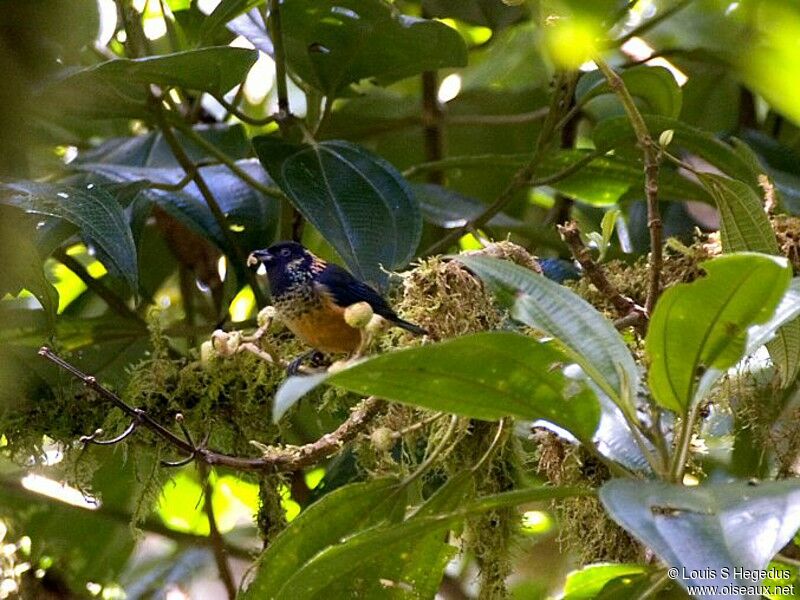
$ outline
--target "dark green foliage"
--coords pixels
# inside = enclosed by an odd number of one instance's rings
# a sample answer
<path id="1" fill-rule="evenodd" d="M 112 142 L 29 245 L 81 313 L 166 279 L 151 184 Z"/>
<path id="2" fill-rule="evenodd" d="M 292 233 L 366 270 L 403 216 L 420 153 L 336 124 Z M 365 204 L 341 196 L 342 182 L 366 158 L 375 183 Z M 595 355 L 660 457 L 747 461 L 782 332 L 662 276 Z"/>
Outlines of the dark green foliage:
<path id="1" fill-rule="evenodd" d="M 692 576 L 666 581 L 665 568 L 758 569 L 797 559 L 798 385 L 800 330 L 800 202 L 800 94 L 796 83 L 800 12 L 793 1 L 607 0 L 221 0 L 211 11 L 197 0 L 90 2 L 80 0 L 5 1 L 0 12 L 0 446 L 0 595 L 15 585 L 31 598 L 56 585 L 63 597 L 115 597 L 121 584 L 129 598 L 159 597 L 226 572 L 224 555 L 252 564 L 243 598 L 424 598 L 468 593 L 489 599 L 555 596 L 563 588 L 565 598 L 681 597 Z M 309 349 L 271 317 L 265 279 L 246 263 L 249 252 L 291 238 L 380 288 L 401 317 L 426 328 L 427 337 L 368 323 L 358 361 L 332 355 L 305 361 L 302 376 L 287 378 L 286 366 Z M 582 263 L 584 276 L 564 286 L 544 277 L 536 256 Z M 79 379 L 36 355 L 42 344 L 97 381 Z M 160 463 L 213 453 L 219 462 L 170 471 Z M 101 500 L 94 511 L 60 502 L 82 492 Z M 569 220 L 582 236 L 564 243 L 556 226 Z M 796 582 L 795 570 L 764 580 L 772 586 Z M 103 448 L 78 441 L 110 439 L 132 429 L 132 434 Z M 148 418 L 113 401 L 113 394 Z"/>

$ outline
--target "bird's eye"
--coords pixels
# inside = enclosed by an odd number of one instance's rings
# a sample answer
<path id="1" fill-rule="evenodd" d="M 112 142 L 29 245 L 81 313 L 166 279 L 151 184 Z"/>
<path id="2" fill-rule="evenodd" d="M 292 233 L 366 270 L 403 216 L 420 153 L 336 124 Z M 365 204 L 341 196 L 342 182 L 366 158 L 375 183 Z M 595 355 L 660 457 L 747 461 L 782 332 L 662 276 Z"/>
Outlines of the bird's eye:
<path id="1" fill-rule="evenodd" d="M 291 251 L 287 248 L 285 248 L 280 251 L 280 255 L 283 257 L 288 257 L 291 255 Z"/>

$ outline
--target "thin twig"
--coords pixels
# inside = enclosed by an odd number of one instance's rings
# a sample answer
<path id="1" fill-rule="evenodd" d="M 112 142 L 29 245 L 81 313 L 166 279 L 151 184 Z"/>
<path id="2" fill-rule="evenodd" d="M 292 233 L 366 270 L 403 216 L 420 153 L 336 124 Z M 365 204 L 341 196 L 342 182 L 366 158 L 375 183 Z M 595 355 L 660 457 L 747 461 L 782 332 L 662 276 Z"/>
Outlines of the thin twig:
<path id="1" fill-rule="evenodd" d="M 176 124 L 180 131 L 194 143 L 215 157 L 220 163 L 225 165 L 236 176 L 259 192 L 269 197 L 278 198 L 285 197 L 279 188 L 268 186 L 258 181 L 243 169 L 239 165 L 216 146 L 197 133 L 193 128 L 182 124 Z"/>
<path id="2" fill-rule="evenodd" d="M 343 447 L 365 429 L 369 422 L 381 412 L 385 406 L 385 402 L 374 397 L 367 398 L 354 408 L 348 418 L 338 428 L 315 441 L 302 446 L 277 448 L 265 453 L 261 458 L 252 458 L 227 455 L 209 449 L 203 444 L 195 447 L 182 437 L 169 430 L 141 409 L 130 406 L 117 395 L 97 382 L 96 378 L 84 373 L 46 347 L 42 347 L 39 351 L 40 355 L 66 371 L 130 417 L 140 419 L 142 426 L 152 431 L 171 445 L 185 454 L 190 455 L 197 461 L 213 466 L 225 466 L 239 471 L 258 472 L 269 474 L 297 471 L 316 464 L 340 452 Z"/>
<path id="3" fill-rule="evenodd" d="M 228 562 L 224 539 L 218 528 L 213 506 L 213 496 L 214 488 L 212 483 L 208 466 L 200 464 L 199 466 L 200 476 L 203 482 L 204 496 L 204 510 L 206 514 L 209 527 L 209 537 L 217 566 L 220 579 L 225 587 L 229 600 L 235 600 L 237 592 L 237 586 L 235 582 Z"/>
<path id="4" fill-rule="evenodd" d="M 662 11 L 652 18 L 646 21 L 635 28 L 615 41 L 616 45 L 621 45 L 634 37 L 639 37 L 659 24 L 672 16 L 690 4 L 693 0 L 680 0 L 670 7 Z"/>
<path id="5" fill-rule="evenodd" d="M 555 132 L 556 126 L 563 114 L 569 111 L 569 102 L 574 90 L 574 77 L 568 73 L 560 73 L 557 78 L 557 88 L 554 93 L 533 154 L 527 163 L 514 174 L 506 186 L 494 201 L 477 217 L 469 221 L 463 226 L 453 230 L 423 252 L 422 255 L 434 254 L 447 248 L 472 228 L 478 229 L 487 223 L 496 215 L 501 212 L 514 197 L 519 190 L 529 185 L 546 185 L 571 174 L 591 160 L 584 162 L 590 155 L 581 160 L 548 179 L 546 183 L 531 181 Z"/>
<path id="6" fill-rule="evenodd" d="M 446 450 L 451 438 L 455 431 L 458 424 L 459 418 L 457 415 L 452 415 L 448 427 L 437 446 L 418 468 L 411 474 L 403 480 L 402 485 L 404 487 L 416 480 L 427 471 L 442 454 Z"/>
<path id="7" fill-rule="evenodd" d="M 277 121 L 277 115 L 271 115 L 261 118 L 252 117 L 240 111 L 236 106 L 236 105 L 227 101 L 222 96 L 212 96 L 227 112 L 229 116 L 233 116 L 239 120 L 250 125 L 257 126 L 264 126 Z"/>
<path id="8" fill-rule="evenodd" d="M 543 107 L 536 110 L 527 112 L 513 114 L 471 115 L 449 115 L 444 118 L 444 122 L 448 125 L 474 126 L 491 125 L 500 125 L 523 124 L 533 122 L 544 119 L 547 115 L 549 111 L 549 107 Z"/>
<path id="9" fill-rule="evenodd" d="M 608 279 L 602 267 L 595 262 L 591 255 L 591 251 L 586 247 L 580 237 L 580 232 L 575 221 L 556 226 L 562 238 L 569 248 L 573 256 L 583 269 L 585 274 L 594 285 L 612 304 L 622 319 L 631 320 L 633 325 L 633 315 L 640 315 L 644 314 L 644 309 L 635 303 L 633 299 L 623 295 L 619 291 Z"/>
<path id="10" fill-rule="evenodd" d="M 279 4 L 279 0 L 269 0 L 269 13 L 267 21 L 270 35 L 273 45 L 276 74 L 276 83 L 278 102 L 279 116 L 279 121 L 289 117 L 290 113 L 290 109 L 288 95 L 286 61 L 284 42 L 282 32 L 282 27 Z"/>
<path id="11" fill-rule="evenodd" d="M 95 279 L 78 260 L 68 254 L 63 248 L 59 248 L 53 253 L 53 257 L 60 262 L 77 276 L 86 286 L 90 290 L 96 294 L 115 312 L 124 318 L 129 319 L 146 328 L 144 320 L 134 311 L 130 308 L 124 300 L 118 296 L 109 288 L 104 285 L 99 279 Z"/>
<path id="12" fill-rule="evenodd" d="M 651 315 L 660 292 L 660 281 L 663 262 L 662 233 L 662 222 L 658 202 L 658 185 L 659 151 L 650 134 L 646 124 L 623 80 L 601 57 L 596 56 L 595 61 L 608 82 L 609 86 L 621 101 L 643 153 L 644 161 L 645 187 L 651 248 L 648 278 L 648 287 L 645 305 L 647 316 Z"/>
<path id="13" fill-rule="evenodd" d="M 494 454 L 504 433 L 506 423 L 506 419 L 501 419 L 498 424 L 496 433 L 489 447 L 483 455 L 471 469 L 472 473 L 477 473 L 481 468 L 485 464 L 489 461 Z"/>
<path id="14" fill-rule="evenodd" d="M 193 163 L 177 138 L 165 116 L 165 110 L 157 99 L 152 99 L 153 114 L 165 140 L 169 146 L 175 158 L 187 174 L 193 172 L 193 179 L 200 193 L 221 229 L 228 246 L 238 264 L 245 265 L 246 259 L 238 242 L 234 237 L 228 220 L 199 170 L 194 167 Z M 254 295 L 258 306 L 263 307 L 266 303 L 265 297 L 259 285 L 253 270 L 245 268 L 245 275 Z M 186 126 L 187 131 L 193 131 L 192 127 Z M 203 139 L 198 134 L 197 138 Z"/>

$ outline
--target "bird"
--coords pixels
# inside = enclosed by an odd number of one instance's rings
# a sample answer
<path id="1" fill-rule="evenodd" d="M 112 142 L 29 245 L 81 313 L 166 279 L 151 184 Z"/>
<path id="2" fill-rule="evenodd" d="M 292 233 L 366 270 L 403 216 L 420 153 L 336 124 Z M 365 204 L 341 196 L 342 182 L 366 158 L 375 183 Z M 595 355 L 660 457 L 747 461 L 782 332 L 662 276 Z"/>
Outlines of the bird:
<path id="1" fill-rule="evenodd" d="M 362 331 L 348 324 L 345 319 L 345 310 L 355 304 L 365 302 L 371 307 L 372 312 L 391 324 L 417 335 L 424 335 L 428 333 L 424 328 L 400 318 L 383 297 L 373 288 L 355 277 L 345 269 L 335 264 L 324 261 L 299 243 L 291 241 L 284 241 L 251 253 L 248 258 L 248 266 L 261 265 L 265 267 L 276 315 L 294 334 L 315 351 L 327 353 L 355 353 L 362 344 Z M 290 364 L 290 373 L 297 370 L 300 362 L 309 355 L 304 355 Z"/>

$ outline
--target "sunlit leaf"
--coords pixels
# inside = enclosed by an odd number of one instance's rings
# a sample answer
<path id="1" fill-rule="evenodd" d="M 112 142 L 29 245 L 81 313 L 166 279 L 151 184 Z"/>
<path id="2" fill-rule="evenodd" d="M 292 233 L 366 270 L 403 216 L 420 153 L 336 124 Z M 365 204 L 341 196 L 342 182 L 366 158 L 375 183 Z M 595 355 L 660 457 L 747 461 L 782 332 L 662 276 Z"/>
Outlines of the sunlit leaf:
<path id="1" fill-rule="evenodd" d="M 633 404 L 639 379 L 639 371 L 630 352 L 611 322 L 603 316 L 592 306 L 569 289 L 516 264 L 487 257 L 471 256 L 459 256 L 458 260 L 479 276 L 492 290 L 500 303 L 511 308 L 513 318 L 556 338 L 565 348 L 571 360 L 576 361 L 593 380 L 629 415 L 636 413 Z"/>
<path id="2" fill-rule="evenodd" d="M 476 334 L 422 347 L 406 349 L 374 357 L 329 375 L 325 382 L 359 393 L 378 396 L 390 400 L 485 420 L 496 420 L 506 416 L 515 416 L 526 420 L 544 419 L 564 428 L 582 439 L 590 439 L 596 428 L 600 411 L 595 395 L 581 383 L 569 379 L 562 374 L 561 369 L 569 359 L 555 344 L 539 342 L 529 337 L 509 332 L 491 332 Z M 300 399 L 288 394 L 288 390 L 306 392 L 290 379 L 278 392 L 276 401 L 285 407 Z"/>
<path id="3" fill-rule="evenodd" d="M 465 42 L 455 30 L 439 22 L 400 14 L 394 6 L 381 0 L 286 0 L 280 7 L 289 66 L 307 82 L 329 96 L 335 96 L 349 84 L 372 78 L 382 85 L 428 70 L 464 66 L 467 62 Z"/>
<path id="4" fill-rule="evenodd" d="M 720 371 L 732 366 L 742 357 L 746 346 L 748 328 L 752 325 L 766 322 L 774 313 L 790 282 L 791 270 L 785 259 L 756 253 L 739 253 L 722 256 L 702 264 L 707 275 L 689 284 L 673 285 L 661 295 L 651 319 L 646 340 L 646 348 L 649 359 L 649 382 L 654 398 L 661 406 L 683 414 L 695 400 L 696 380 L 701 368 Z"/>

